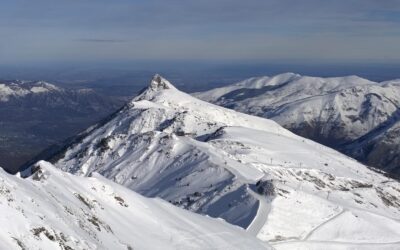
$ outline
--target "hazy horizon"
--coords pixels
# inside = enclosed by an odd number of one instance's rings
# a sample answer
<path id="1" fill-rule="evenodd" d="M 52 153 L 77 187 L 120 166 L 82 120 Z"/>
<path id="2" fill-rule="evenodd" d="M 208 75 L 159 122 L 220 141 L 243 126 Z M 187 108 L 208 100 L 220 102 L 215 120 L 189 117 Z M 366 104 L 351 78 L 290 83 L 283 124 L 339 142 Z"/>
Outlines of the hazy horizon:
<path id="1" fill-rule="evenodd" d="M 196 84 L 196 81 L 201 81 L 205 78 L 213 78 L 223 80 L 230 77 L 233 81 L 256 76 L 269 76 L 289 72 L 312 76 L 329 77 L 356 75 L 377 82 L 400 78 L 400 64 L 386 64 L 382 63 L 378 64 L 366 63 L 352 64 L 348 63 L 336 64 L 321 64 L 299 63 L 256 62 L 250 63 L 227 61 L 223 62 L 191 61 L 139 61 L 137 62 L 103 62 L 81 63 L 38 64 L 32 65 L 0 65 L 0 79 L 5 80 L 21 79 L 22 80 L 41 80 L 66 82 L 64 83 L 79 81 L 111 80 L 117 78 L 127 83 L 132 75 L 144 76 L 148 78 L 155 73 L 159 73 L 168 77 L 183 77 L 186 84 Z"/>
<path id="2" fill-rule="evenodd" d="M 77 65 L 84 63 L 107 63 L 129 61 L 141 62 L 174 61 L 253 63 L 257 64 L 261 62 L 285 64 L 383 64 L 400 65 L 400 2 L 395 0 L 380 1 L 368 0 L 346 0 L 332 1 L 314 0 L 298 1 L 282 0 L 262 1 L 252 0 L 248 1 L 230 0 L 212 1 L 208 0 L 202 1 L 121 0 L 115 1 L 98 0 L 94 1 L 88 0 L 77 1 L 63 0 L 58 1 L 44 0 L 31 1 L 23 0 L 4 0 L 0 12 L 0 30 L 2 37 L 0 44 L 0 65 L 16 65 L 21 68 L 31 65 L 59 64 L 66 63 Z"/>

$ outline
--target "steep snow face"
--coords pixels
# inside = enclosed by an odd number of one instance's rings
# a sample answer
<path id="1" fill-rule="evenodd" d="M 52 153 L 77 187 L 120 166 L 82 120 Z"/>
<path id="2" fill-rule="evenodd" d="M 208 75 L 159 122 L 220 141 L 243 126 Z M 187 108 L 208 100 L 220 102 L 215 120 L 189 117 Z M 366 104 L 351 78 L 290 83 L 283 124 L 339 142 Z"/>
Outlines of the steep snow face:
<path id="1" fill-rule="evenodd" d="M 395 174 L 397 178 L 400 176 L 400 137 L 400 121 L 394 121 L 394 123 L 386 126 L 379 127 L 346 146 L 344 149 L 345 152 L 367 162 L 373 166 L 383 166 L 382 169 L 389 173 Z"/>
<path id="2" fill-rule="evenodd" d="M 396 80 L 379 84 L 355 76 L 332 78 L 323 78 L 303 76 L 288 73 L 272 77 L 253 78 L 230 86 L 195 94 L 199 98 L 205 100 L 246 113 L 264 117 L 272 119 L 295 133 L 341 150 L 343 144 L 350 143 L 370 133 L 376 135 L 376 129 L 383 126 L 387 129 L 396 122 L 400 120 L 400 89 Z M 376 161 L 367 160 L 371 157 L 369 150 L 365 149 L 358 159 L 364 160 L 374 166 L 383 168 L 387 166 L 381 164 L 375 165 Z M 278 79 L 279 83 L 271 83 L 271 79 Z M 391 165 L 387 167 L 394 169 L 400 165 Z M 259 83 L 255 86 L 252 82 L 263 81 L 263 84 Z M 354 148 L 347 152 L 357 150 Z M 380 140 L 374 139 L 374 143 Z M 400 155 L 400 150 L 396 154 Z"/>
<path id="3" fill-rule="evenodd" d="M 251 116 L 203 102 L 179 91 L 166 80 L 159 76 L 155 76 L 150 86 L 107 122 L 92 128 L 85 132 L 81 139 L 53 158 L 57 167 L 77 175 L 86 176 L 96 172 L 146 196 L 163 198 L 171 203 L 195 212 L 221 218 L 244 228 L 264 241 L 272 242 L 278 249 L 286 247 L 288 242 L 295 240 L 304 247 L 308 244 L 317 244 L 329 246 L 333 242 L 346 247 L 371 243 L 394 247 L 400 240 L 400 184 L 370 170 L 353 160 L 331 149 L 293 134 L 270 120 Z M 342 238 L 342 221 L 351 215 L 355 215 L 353 229 L 364 228 L 352 239 Z M 374 228 L 376 220 L 390 220 L 390 226 Z M 373 231 L 375 236 L 366 238 L 367 232 Z M 319 239 L 321 234 L 314 232 L 330 232 Z"/>
<path id="4" fill-rule="evenodd" d="M 39 162 L 33 175 L 27 179 L 7 174 L 0 169 L 0 210 L 2 215 L 0 233 L 0 249 L 122 249 L 126 250 L 135 249 L 270 249 L 267 245 L 261 242 L 240 228 L 232 226 L 222 221 L 201 216 L 175 207 L 162 200 L 145 198 L 96 174 L 89 178 L 76 176 L 60 171 L 47 162 Z"/>

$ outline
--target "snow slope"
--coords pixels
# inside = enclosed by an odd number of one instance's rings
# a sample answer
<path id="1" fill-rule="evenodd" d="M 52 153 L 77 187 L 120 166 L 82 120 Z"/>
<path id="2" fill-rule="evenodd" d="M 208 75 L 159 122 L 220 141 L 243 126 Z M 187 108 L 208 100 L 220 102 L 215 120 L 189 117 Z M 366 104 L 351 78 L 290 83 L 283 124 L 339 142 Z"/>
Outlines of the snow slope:
<path id="1" fill-rule="evenodd" d="M 259 241 L 240 228 L 232 226 L 222 221 L 201 216 L 175 207 L 162 200 L 145 198 L 132 191 L 112 182 L 97 174 L 93 174 L 92 177 L 79 177 L 60 171 L 49 163 L 42 161 L 35 166 L 36 171 L 32 176 L 26 179 L 7 174 L 0 169 L 0 209 L 1 213 L 0 244 L 0 249 L 123 249 L 127 250 L 140 249 L 270 249 L 267 245 Z"/>
<path id="2" fill-rule="evenodd" d="M 296 135 L 283 128 L 273 121 L 240 113 L 201 101 L 178 90 L 166 80 L 156 74 L 149 87 L 106 122 L 90 128 L 60 154 L 53 156 L 52 160 L 59 169 L 83 176 L 90 176 L 94 171 L 148 197 L 160 197 L 180 207 L 199 213 L 222 218 L 231 223 L 248 229 L 250 233 L 267 242 L 271 242 L 277 249 L 286 247 L 290 242 L 305 250 L 311 244 L 327 247 L 334 243 L 345 248 L 369 244 L 396 249 L 400 240 L 400 183 L 369 170 L 363 165 L 331 149 Z M 343 225 L 350 217 L 353 221 L 348 231 L 343 231 Z M 378 221 L 385 221 L 385 226 L 376 227 Z"/>
<path id="3" fill-rule="evenodd" d="M 277 76 L 253 78 L 228 86 L 194 94 L 198 98 L 242 112 L 271 119 L 295 133 L 343 151 L 372 166 L 381 168 L 391 173 L 400 174 L 400 151 L 396 143 L 389 142 L 383 143 L 389 129 L 400 124 L 400 86 L 396 80 L 380 83 L 372 82 L 356 76 L 329 78 L 310 77 L 291 73 L 286 73 Z M 386 159 L 376 156 L 388 149 L 392 151 L 394 156 Z M 352 146 L 343 147 L 348 144 L 352 144 Z"/>

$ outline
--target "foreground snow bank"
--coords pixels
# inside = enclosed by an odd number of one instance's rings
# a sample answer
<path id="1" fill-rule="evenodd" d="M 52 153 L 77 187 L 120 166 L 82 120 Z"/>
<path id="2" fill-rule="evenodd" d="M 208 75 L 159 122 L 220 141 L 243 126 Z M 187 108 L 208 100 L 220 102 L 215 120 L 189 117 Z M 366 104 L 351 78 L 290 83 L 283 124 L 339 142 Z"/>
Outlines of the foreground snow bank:
<path id="1" fill-rule="evenodd" d="M 24 179 L 0 171 L 0 209 L 1 215 L 0 224 L 0 249 L 123 249 L 128 250 L 135 249 L 269 249 L 266 245 L 249 235 L 241 228 L 232 226 L 222 221 L 195 214 L 173 206 L 159 199 L 149 199 L 110 181 L 94 173 L 91 177 L 79 177 L 58 170 L 49 163 L 42 161 L 35 166 L 36 171 L 31 177 Z"/>

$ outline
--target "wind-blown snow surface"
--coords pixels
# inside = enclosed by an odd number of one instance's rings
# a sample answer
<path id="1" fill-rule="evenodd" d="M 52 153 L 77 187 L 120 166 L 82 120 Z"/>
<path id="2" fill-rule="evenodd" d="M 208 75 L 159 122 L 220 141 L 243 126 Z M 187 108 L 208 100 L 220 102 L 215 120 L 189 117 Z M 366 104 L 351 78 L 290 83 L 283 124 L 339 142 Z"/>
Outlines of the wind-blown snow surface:
<path id="1" fill-rule="evenodd" d="M 141 249 L 270 249 L 267 245 L 259 241 L 240 228 L 232 226 L 222 221 L 195 214 L 175 207 L 159 199 L 149 199 L 95 174 L 91 177 L 79 177 L 60 171 L 49 163 L 41 161 L 37 164 L 38 171 L 28 179 L 23 179 L 17 176 L 9 175 L 0 169 L 0 209 L 1 213 L 0 242 L 0 249 L 63 249 L 67 250 L 76 249 L 122 249 L 126 250 Z"/>
<path id="2" fill-rule="evenodd" d="M 341 150 L 372 166 L 381 168 L 389 172 L 400 175 L 400 150 L 397 140 L 390 139 L 399 136 L 398 127 L 400 127 L 400 86 L 396 80 L 380 83 L 373 82 L 356 76 L 329 78 L 310 77 L 291 73 L 286 73 L 272 77 L 261 77 L 253 78 L 228 86 L 194 94 L 198 98 L 242 112 L 267 118 L 272 119 L 295 133 Z M 382 157 L 382 152 L 390 152 L 390 155 Z"/>
<path id="3" fill-rule="evenodd" d="M 370 244 L 380 248 L 394 249 L 400 247 L 400 183 L 369 170 L 363 165 L 331 149 L 293 134 L 273 121 L 240 113 L 204 102 L 179 91 L 166 80 L 156 75 L 150 86 L 107 122 L 87 130 L 82 139 L 69 147 L 61 154 L 57 156 L 55 165 L 63 170 L 79 175 L 86 176 L 96 172 L 146 196 L 162 198 L 178 206 L 200 213 L 223 218 L 229 222 L 243 227 L 263 241 L 272 242 L 277 249 L 296 246 L 303 249 L 331 247 L 335 248 L 364 247 Z M 259 181 L 269 184 L 267 192 L 260 192 L 260 186 L 255 184 Z"/>

